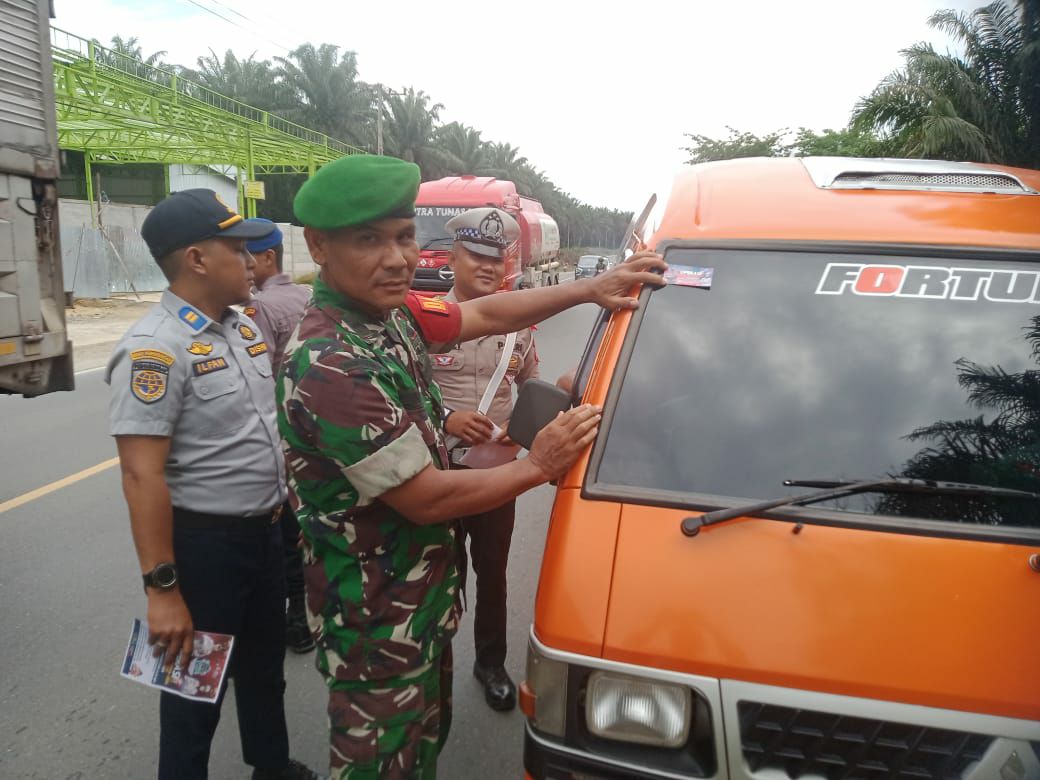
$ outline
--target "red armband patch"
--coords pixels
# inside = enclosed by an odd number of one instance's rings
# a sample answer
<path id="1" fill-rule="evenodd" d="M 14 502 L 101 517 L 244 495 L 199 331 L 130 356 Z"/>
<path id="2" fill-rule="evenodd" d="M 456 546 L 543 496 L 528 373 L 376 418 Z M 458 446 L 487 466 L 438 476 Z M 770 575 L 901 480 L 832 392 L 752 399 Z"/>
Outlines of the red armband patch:
<path id="1" fill-rule="evenodd" d="M 425 312 L 430 312 L 439 314 L 444 316 L 448 316 L 448 308 L 446 303 L 443 299 L 432 297 L 418 296 L 420 309 Z"/>
<path id="2" fill-rule="evenodd" d="M 438 298 L 420 295 L 413 292 L 408 295 L 405 304 L 415 323 L 424 341 L 429 345 L 443 345 L 453 343 L 457 338 L 461 329 L 461 312 L 457 304 Z"/>

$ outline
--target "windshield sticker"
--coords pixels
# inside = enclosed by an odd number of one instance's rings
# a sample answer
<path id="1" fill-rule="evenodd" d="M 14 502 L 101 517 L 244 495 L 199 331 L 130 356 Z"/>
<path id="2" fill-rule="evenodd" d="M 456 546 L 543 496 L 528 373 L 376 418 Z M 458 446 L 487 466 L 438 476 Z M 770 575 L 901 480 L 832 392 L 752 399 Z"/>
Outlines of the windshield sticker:
<path id="1" fill-rule="evenodd" d="M 712 285 L 714 267 L 701 267 L 670 264 L 664 275 L 664 280 L 669 284 L 706 289 L 710 289 Z"/>
<path id="2" fill-rule="evenodd" d="M 830 263 L 825 268 L 816 290 L 816 295 L 854 295 L 968 301 L 984 300 L 1009 303 L 1040 303 L 1040 272 L 999 269 L 878 264 L 874 265 L 839 263 Z"/>

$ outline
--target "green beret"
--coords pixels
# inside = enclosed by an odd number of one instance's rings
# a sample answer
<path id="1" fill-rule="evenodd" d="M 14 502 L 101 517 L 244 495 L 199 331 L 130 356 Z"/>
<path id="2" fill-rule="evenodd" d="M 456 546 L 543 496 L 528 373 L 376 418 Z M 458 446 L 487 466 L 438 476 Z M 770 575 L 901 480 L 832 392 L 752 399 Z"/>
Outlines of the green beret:
<path id="1" fill-rule="evenodd" d="M 420 170 L 417 165 L 390 156 L 348 155 L 326 164 L 300 188 L 294 200 L 294 214 L 303 225 L 324 230 L 361 225 L 381 219 L 415 217 L 414 207 L 420 182 Z"/>

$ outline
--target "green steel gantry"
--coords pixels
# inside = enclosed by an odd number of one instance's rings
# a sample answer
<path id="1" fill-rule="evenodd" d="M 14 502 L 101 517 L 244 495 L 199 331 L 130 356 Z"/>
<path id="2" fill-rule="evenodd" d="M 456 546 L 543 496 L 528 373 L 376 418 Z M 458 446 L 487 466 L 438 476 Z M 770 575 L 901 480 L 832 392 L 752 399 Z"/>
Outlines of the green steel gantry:
<path id="1" fill-rule="evenodd" d="M 344 155 L 366 153 L 360 149 L 225 96 L 206 87 L 53 27 L 51 34 L 59 147 L 84 153 L 87 196 L 94 214 L 93 163 L 148 163 L 235 166 L 240 208 L 247 216 L 256 216 L 256 200 L 245 197 L 242 173 L 252 182 L 258 174 L 313 173 L 321 165 Z"/>

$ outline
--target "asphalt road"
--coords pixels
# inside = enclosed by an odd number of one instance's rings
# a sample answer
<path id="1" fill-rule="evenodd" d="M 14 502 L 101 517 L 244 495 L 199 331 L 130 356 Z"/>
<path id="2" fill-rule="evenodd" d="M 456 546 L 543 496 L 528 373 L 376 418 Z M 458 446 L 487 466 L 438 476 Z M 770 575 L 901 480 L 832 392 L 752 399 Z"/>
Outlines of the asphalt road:
<path id="1" fill-rule="evenodd" d="M 158 693 L 119 678 L 118 669 L 133 617 L 143 617 L 145 605 L 116 467 L 107 467 L 12 508 L 11 500 L 111 460 L 116 450 L 107 432 L 107 390 L 99 370 L 78 374 L 76 391 L 31 400 L 0 396 L 3 443 L 0 455 L 0 772 L 2 778 L 145 778 L 155 775 L 158 726 Z M 438 766 L 440 778 L 522 778 L 522 715 L 491 712 L 471 674 L 473 658 L 471 617 L 467 615 L 455 644 L 455 717 L 451 738 Z M 509 570 L 511 651 L 506 665 L 516 681 L 522 678 L 527 637 L 553 491 L 545 486 L 520 497 Z M 313 655 L 290 655 L 286 658 L 287 708 L 292 754 L 312 767 L 327 769 L 326 695 L 321 677 L 313 668 Z M 575 364 L 595 316 L 594 306 L 583 306 L 545 322 L 536 333 L 542 376 L 551 381 Z M 250 773 L 241 762 L 235 710 L 229 693 L 212 751 L 209 774 L 214 778 L 248 778 Z"/>

